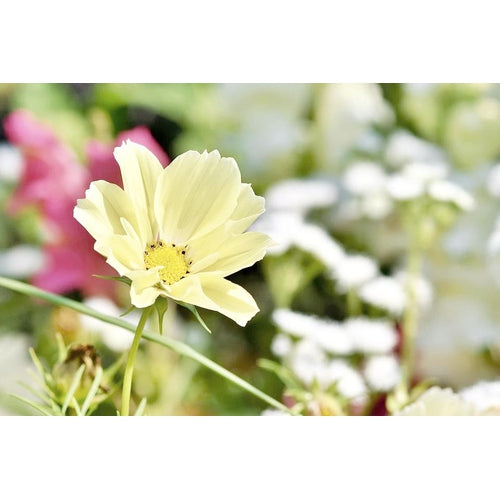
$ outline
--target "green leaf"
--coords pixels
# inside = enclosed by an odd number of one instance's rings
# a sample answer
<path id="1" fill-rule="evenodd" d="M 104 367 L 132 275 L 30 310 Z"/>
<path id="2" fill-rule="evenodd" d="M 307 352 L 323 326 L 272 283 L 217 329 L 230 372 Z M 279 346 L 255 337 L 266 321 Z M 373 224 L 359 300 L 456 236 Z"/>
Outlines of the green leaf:
<path id="1" fill-rule="evenodd" d="M 256 364 L 261 368 L 265 370 L 275 374 L 284 384 L 288 388 L 295 389 L 299 389 L 302 387 L 301 385 L 291 371 L 287 368 L 274 361 L 265 359 L 259 359 Z"/>
<path id="2" fill-rule="evenodd" d="M 147 399 L 145 398 L 143 398 L 139 404 L 135 413 L 134 416 L 143 416 L 146 407 Z"/>
<path id="3" fill-rule="evenodd" d="M 86 415 L 87 412 L 90 407 L 92 402 L 93 402 L 99 388 L 103 375 L 103 370 L 101 366 L 98 366 L 93 382 L 89 390 L 85 400 L 81 408 L 82 415 Z"/>
<path id="4" fill-rule="evenodd" d="M 192 313 L 203 328 L 210 334 L 212 334 L 212 333 L 199 314 L 195 306 L 190 304 L 184 303 L 179 301 L 178 304 L 187 309 Z"/>
<path id="5" fill-rule="evenodd" d="M 131 305 L 126 311 L 121 314 L 120 313 L 120 317 L 124 317 L 136 309 L 137 308 L 133 305 Z"/>
<path id="6" fill-rule="evenodd" d="M 65 414 L 68 407 L 73 398 L 74 394 L 78 388 L 80 382 L 86 367 L 83 363 L 77 371 L 74 376 L 72 382 L 68 391 L 65 398 L 62 409 L 62 413 Z"/>
<path id="7" fill-rule="evenodd" d="M 8 395 L 24 403 L 30 407 L 33 408 L 43 415 L 48 416 L 53 416 L 55 415 L 48 410 L 48 409 L 43 406 L 33 402 L 23 397 L 14 394 L 10 394 Z"/>
<path id="8" fill-rule="evenodd" d="M 116 281 L 124 283 L 130 286 L 132 282 L 130 278 L 123 276 L 110 276 L 93 274 L 92 276 L 97 278 Z"/>
<path id="9" fill-rule="evenodd" d="M 162 297 L 158 297 L 153 306 L 158 314 L 159 330 L 160 335 L 163 335 L 163 322 L 164 316 L 166 312 L 168 309 L 168 300 Z"/>

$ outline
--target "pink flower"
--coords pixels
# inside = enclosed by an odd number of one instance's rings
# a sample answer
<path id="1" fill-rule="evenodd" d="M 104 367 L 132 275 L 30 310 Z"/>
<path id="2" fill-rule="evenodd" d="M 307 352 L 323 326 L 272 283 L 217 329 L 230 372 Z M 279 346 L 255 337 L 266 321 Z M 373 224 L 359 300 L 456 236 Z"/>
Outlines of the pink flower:
<path id="1" fill-rule="evenodd" d="M 119 168 L 113 156 L 113 148 L 128 138 L 142 144 L 155 153 L 165 166 L 168 162 L 168 157 L 145 127 L 138 127 L 120 134 L 114 144 L 106 144 L 92 139 L 87 145 L 88 167 L 81 165 L 73 151 L 58 139 L 50 128 L 38 121 L 28 111 L 16 110 L 4 120 L 4 127 L 8 140 L 22 151 L 24 162 L 23 173 L 18 187 L 10 201 L 9 210 L 13 215 L 28 206 L 34 206 L 39 210 L 45 238 L 43 244 L 46 266 L 32 278 L 35 285 L 55 293 L 63 293 L 78 289 L 86 296 L 101 294 L 114 296 L 115 282 L 94 278 L 92 274 L 111 275 L 117 274 L 93 248 L 94 240 L 89 234 L 73 217 L 73 209 L 78 198 L 82 198 L 91 181 L 101 179 L 120 184 Z"/>

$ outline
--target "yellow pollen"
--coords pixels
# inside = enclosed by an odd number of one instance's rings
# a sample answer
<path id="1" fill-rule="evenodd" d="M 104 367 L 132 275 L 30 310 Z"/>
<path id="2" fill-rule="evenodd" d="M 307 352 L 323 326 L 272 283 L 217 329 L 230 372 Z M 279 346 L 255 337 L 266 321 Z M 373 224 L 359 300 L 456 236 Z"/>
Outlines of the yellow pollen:
<path id="1" fill-rule="evenodd" d="M 146 270 L 158 266 L 163 266 L 159 273 L 160 277 L 164 283 L 171 285 L 189 274 L 189 266 L 190 262 L 186 259 L 186 247 L 173 244 L 168 244 L 161 240 L 147 245 L 144 254 L 144 261 Z"/>

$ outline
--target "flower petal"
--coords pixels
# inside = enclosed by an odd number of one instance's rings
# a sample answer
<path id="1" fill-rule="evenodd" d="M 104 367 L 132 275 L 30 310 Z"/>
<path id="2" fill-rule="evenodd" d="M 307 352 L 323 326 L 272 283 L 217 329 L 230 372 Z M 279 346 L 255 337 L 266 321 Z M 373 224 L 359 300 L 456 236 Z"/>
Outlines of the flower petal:
<path id="1" fill-rule="evenodd" d="M 221 158 L 218 151 L 199 153 L 192 150 L 177 157 L 159 177 L 154 206 L 162 237 L 176 243 L 183 243 L 192 238 L 206 234 L 229 219 L 235 208 L 240 191 L 241 181 L 240 173 L 236 163 L 233 158 Z"/>
<path id="2" fill-rule="evenodd" d="M 134 212 L 129 196 L 119 187 L 105 181 L 96 181 L 91 183 L 89 188 L 86 192 L 86 198 L 77 200 L 77 205 L 74 209 L 74 216 L 96 240 L 96 250 L 106 256 L 105 249 L 111 236 L 115 234 L 125 234 L 125 230 L 122 224 L 122 219 L 126 219 L 137 232 L 138 224 L 136 215 Z"/>
<path id="3" fill-rule="evenodd" d="M 158 296 L 162 294 L 162 290 L 155 286 L 160 280 L 158 272 L 158 268 L 147 270 L 143 270 L 131 271 L 125 274 L 132 280 L 130 291 L 131 301 L 134 306 L 141 308 L 147 307 L 153 304 Z"/>
<path id="4" fill-rule="evenodd" d="M 158 178 L 163 171 L 163 168 L 157 158 L 145 147 L 128 140 L 122 146 L 115 148 L 114 155 L 120 166 L 123 182 L 124 189 L 129 195 L 138 214 L 139 219 L 144 222 L 140 226 L 141 237 L 148 241 L 153 241 L 156 237 L 158 230 L 153 208 L 154 202 L 154 195 Z M 150 224 L 144 224 L 147 220 Z"/>
<path id="5" fill-rule="evenodd" d="M 194 273 L 202 271 L 220 273 L 221 276 L 227 276 L 235 272 L 252 265 L 256 262 L 264 257 L 266 249 L 272 244 L 272 240 L 266 235 L 258 232 L 248 232 L 231 238 L 222 244 L 217 251 L 212 254 L 210 259 L 205 259 L 199 262 L 195 261 L 191 269 Z M 203 237 L 197 241 L 199 245 L 203 246 Z M 195 249 L 193 246 L 192 250 L 194 254 Z"/>
<path id="6" fill-rule="evenodd" d="M 245 326 L 248 321 L 260 310 L 252 296 L 242 287 L 233 283 L 214 273 L 199 273 L 187 277 L 170 286 L 165 287 L 167 296 L 177 300 L 212 310 L 217 311 L 233 320 L 241 326 Z"/>
<path id="7" fill-rule="evenodd" d="M 264 212 L 264 198 L 255 195 L 249 184 L 242 184 L 235 209 L 228 220 L 207 234 L 190 240 L 188 242 L 190 249 L 190 256 L 195 263 L 192 271 L 197 272 L 202 270 L 216 261 L 221 257 L 218 252 L 221 247 L 225 246 L 229 240 L 243 233 L 255 220 L 260 215 Z"/>

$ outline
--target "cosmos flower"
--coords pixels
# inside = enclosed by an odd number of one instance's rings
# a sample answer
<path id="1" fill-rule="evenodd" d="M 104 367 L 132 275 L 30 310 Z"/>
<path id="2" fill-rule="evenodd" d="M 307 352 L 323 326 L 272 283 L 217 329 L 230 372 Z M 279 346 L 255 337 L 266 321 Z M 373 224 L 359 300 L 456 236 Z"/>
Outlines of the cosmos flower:
<path id="1" fill-rule="evenodd" d="M 439 387 L 435 386 L 430 388 L 419 397 L 416 401 L 402 409 L 395 415 L 402 416 L 468 416 L 475 415 L 477 411 L 474 406 L 448 388 L 443 389 Z"/>
<path id="2" fill-rule="evenodd" d="M 217 151 L 200 153 L 189 151 L 179 156 L 165 170 L 152 152 L 130 140 L 114 151 L 122 176 L 124 189 L 105 181 L 92 182 L 85 198 L 79 200 L 73 214 L 95 239 L 94 249 L 106 257 L 108 263 L 121 275 L 131 279 L 130 295 L 133 306 L 143 308 L 152 305 L 159 296 L 168 297 L 181 302 L 220 312 L 243 326 L 260 310 L 248 292 L 225 277 L 262 259 L 271 241 L 265 234 L 245 231 L 264 210 L 264 199 L 255 195 L 250 185 L 241 183 L 240 171 L 233 158 L 222 158 Z"/>

